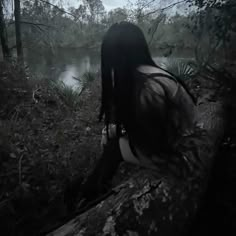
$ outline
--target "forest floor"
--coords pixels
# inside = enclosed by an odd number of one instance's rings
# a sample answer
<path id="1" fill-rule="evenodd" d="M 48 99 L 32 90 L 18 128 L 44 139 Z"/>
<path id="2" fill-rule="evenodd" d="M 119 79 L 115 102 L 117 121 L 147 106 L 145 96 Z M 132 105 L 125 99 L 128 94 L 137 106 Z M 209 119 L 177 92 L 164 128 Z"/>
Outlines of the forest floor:
<path id="1" fill-rule="evenodd" d="M 100 146 L 100 141 L 102 126 L 98 121 L 100 88 L 98 79 L 94 81 L 88 89 L 84 90 L 77 106 L 73 107 L 66 103 L 65 99 L 44 81 L 28 79 L 24 72 L 18 67 L 1 63 L 0 66 L 0 92 L 1 96 L 0 105 L 0 229 L 1 235 L 36 235 L 42 227 L 59 217 L 63 215 L 62 193 L 67 182 L 77 177 L 85 176 L 101 153 Z"/>
<path id="2" fill-rule="evenodd" d="M 76 107 L 71 106 L 62 95 L 49 86 L 46 81 L 29 78 L 22 69 L 16 66 L 0 63 L 0 187 L 0 229 L 1 235 L 40 235 L 41 230 L 49 228 L 63 218 L 65 214 L 65 208 L 63 202 L 63 191 L 68 181 L 80 177 L 84 177 L 91 170 L 101 153 L 100 143 L 101 133 L 103 126 L 98 120 L 100 101 L 100 81 L 97 77 L 83 92 Z M 235 172 L 236 168 L 236 128 L 232 112 L 229 132 L 226 143 L 216 165 L 213 182 L 210 187 L 210 193 L 207 201 L 208 207 L 208 212 L 200 215 L 202 219 L 212 218 L 208 225 L 214 227 L 216 216 L 227 216 L 224 226 L 236 225 L 236 209 L 234 208 L 232 190 L 235 186 L 236 180 Z M 193 85 L 195 96 L 199 95 L 199 86 L 204 94 L 203 99 L 209 99 L 209 83 L 204 82 Z M 121 170 L 119 180 L 126 176 L 125 170 Z M 199 224 L 205 224 L 201 219 L 197 227 L 200 231 Z M 219 166 L 224 166 L 223 171 L 219 171 Z"/>

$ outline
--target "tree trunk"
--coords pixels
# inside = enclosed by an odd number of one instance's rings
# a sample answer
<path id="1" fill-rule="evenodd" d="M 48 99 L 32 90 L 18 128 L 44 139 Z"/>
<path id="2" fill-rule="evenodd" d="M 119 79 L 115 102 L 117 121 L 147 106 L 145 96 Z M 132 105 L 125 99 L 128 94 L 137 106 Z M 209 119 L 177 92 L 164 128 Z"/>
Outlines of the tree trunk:
<path id="1" fill-rule="evenodd" d="M 4 17 L 3 12 L 3 0 L 0 0 L 0 37 L 2 48 L 3 55 L 4 59 L 8 60 L 9 59 L 11 55 L 10 54 L 10 50 L 8 46 L 8 42 L 7 33 Z"/>
<path id="2" fill-rule="evenodd" d="M 15 17 L 15 27 L 16 41 L 17 57 L 18 63 L 23 64 L 24 59 L 23 55 L 23 51 L 21 35 L 21 25 L 20 20 L 21 22 L 20 9 L 20 0 L 14 0 L 15 9 L 14 13 Z"/>
<path id="3" fill-rule="evenodd" d="M 157 235 L 162 236 L 185 235 L 192 223 L 203 198 L 207 185 L 211 169 L 219 144 L 223 137 L 225 124 L 224 117 L 223 102 L 208 102 L 198 106 L 198 120 L 201 127 L 204 132 L 199 132 L 198 134 L 186 137 L 181 143 L 185 148 L 183 153 L 186 158 L 196 164 L 194 168 L 186 178 L 177 178 L 169 174 L 163 175 L 153 170 L 140 168 L 132 175 L 130 179 L 114 189 L 107 198 L 85 212 L 79 215 L 67 223 L 48 235 L 50 236 L 79 235 Z"/>

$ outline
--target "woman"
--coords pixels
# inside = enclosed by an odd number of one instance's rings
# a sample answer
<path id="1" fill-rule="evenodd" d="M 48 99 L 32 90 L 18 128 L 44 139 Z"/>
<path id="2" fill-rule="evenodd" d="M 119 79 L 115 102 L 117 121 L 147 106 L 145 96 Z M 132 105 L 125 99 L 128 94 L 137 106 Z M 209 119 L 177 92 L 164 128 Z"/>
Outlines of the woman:
<path id="1" fill-rule="evenodd" d="M 160 68 L 152 59 L 146 41 L 142 32 L 138 27 L 131 23 L 125 22 L 112 25 L 103 39 L 101 51 L 102 93 L 102 101 L 100 115 L 100 121 L 104 118 L 106 127 L 103 131 L 103 137 L 102 142 L 104 146 L 103 154 L 93 173 L 88 178 L 82 189 L 83 194 L 88 200 L 93 198 L 104 192 L 120 162 L 124 160 L 139 164 L 146 167 L 169 173 L 179 165 L 179 171 L 182 171 L 187 164 L 179 153 L 178 147 L 178 143 L 181 138 L 192 133 L 194 126 L 194 113 L 195 105 L 191 95 L 174 75 Z"/>
<path id="2" fill-rule="evenodd" d="M 126 132 L 131 147 L 140 149 L 143 153 L 151 155 L 159 155 L 164 152 L 172 152 L 176 142 L 181 136 L 192 132 L 194 124 L 194 111 L 195 105 L 192 97 L 182 84 L 170 73 L 157 66 L 151 57 L 143 34 L 138 27 L 130 23 L 122 22 L 123 23 L 113 25 L 108 31 L 103 40 L 101 54 L 102 86 L 102 103 L 100 117 L 100 121 L 104 115 L 106 127 L 111 123 L 115 123 L 117 130 L 117 136 L 121 138 L 123 127 Z"/>

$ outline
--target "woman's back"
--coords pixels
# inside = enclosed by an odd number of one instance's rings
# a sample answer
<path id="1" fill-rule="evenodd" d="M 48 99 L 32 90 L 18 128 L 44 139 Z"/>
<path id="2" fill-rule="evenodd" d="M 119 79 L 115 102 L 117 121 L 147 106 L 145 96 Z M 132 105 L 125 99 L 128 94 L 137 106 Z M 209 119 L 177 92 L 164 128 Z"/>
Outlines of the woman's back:
<path id="1" fill-rule="evenodd" d="M 176 141 L 185 135 L 192 133 L 194 128 L 195 108 L 194 102 L 189 93 L 176 79 L 173 75 L 159 68 L 151 66 L 139 66 L 134 74 L 134 81 L 136 81 L 133 92 L 132 111 L 132 123 L 127 127 L 127 131 L 131 145 L 141 150 L 147 155 L 151 155 L 155 154 L 158 155 L 163 152 L 173 151 Z"/>
<path id="2" fill-rule="evenodd" d="M 129 144 L 134 154 L 140 151 L 147 156 L 154 155 L 168 155 L 176 151 L 176 143 L 183 136 L 192 132 L 194 125 L 194 112 L 195 106 L 190 94 L 188 92 L 175 77 L 155 64 L 149 51 L 148 45 L 142 32 L 138 27 L 131 23 L 127 22 L 122 23 L 111 26 L 104 38 L 101 50 L 102 92 L 102 102 L 101 106 L 100 119 L 105 118 L 105 123 L 107 127 L 112 123 L 116 124 L 117 135 L 118 139 L 124 135 L 123 130 L 124 127 Z"/>

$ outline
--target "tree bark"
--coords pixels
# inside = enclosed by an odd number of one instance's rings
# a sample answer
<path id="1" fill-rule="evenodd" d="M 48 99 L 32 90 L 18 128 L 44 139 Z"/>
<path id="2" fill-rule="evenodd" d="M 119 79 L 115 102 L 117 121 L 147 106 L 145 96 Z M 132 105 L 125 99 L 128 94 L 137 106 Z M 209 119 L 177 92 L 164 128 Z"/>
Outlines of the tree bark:
<path id="1" fill-rule="evenodd" d="M 24 59 L 23 52 L 22 42 L 21 35 L 21 25 L 20 20 L 21 22 L 20 9 L 20 0 L 14 0 L 15 9 L 14 13 L 15 17 L 15 27 L 16 41 L 17 57 L 18 63 L 23 64 Z"/>
<path id="2" fill-rule="evenodd" d="M 10 54 L 10 50 L 8 46 L 8 40 L 6 26 L 4 18 L 3 9 L 3 0 L 0 0 L 0 36 L 2 48 L 3 56 L 5 60 L 8 60 L 9 59 L 11 55 Z"/>
<path id="3" fill-rule="evenodd" d="M 223 137 L 225 124 L 224 117 L 223 102 L 208 102 L 198 106 L 198 121 L 204 131 L 198 134 L 186 137 L 181 144 L 186 148 L 183 153 L 189 160 L 196 161 L 196 165 L 190 174 L 185 179 L 181 178 L 177 178 L 168 174 L 164 175 L 149 169 L 140 168 L 131 176 L 129 180 L 114 188 L 111 195 L 92 208 L 76 217 L 53 232 L 49 233 L 48 236 L 81 235 L 157 235 L 162 236 L 185 235 L 192 223 L 203 198 L 207 185 L 211 169 L 219 144 Z"/>

